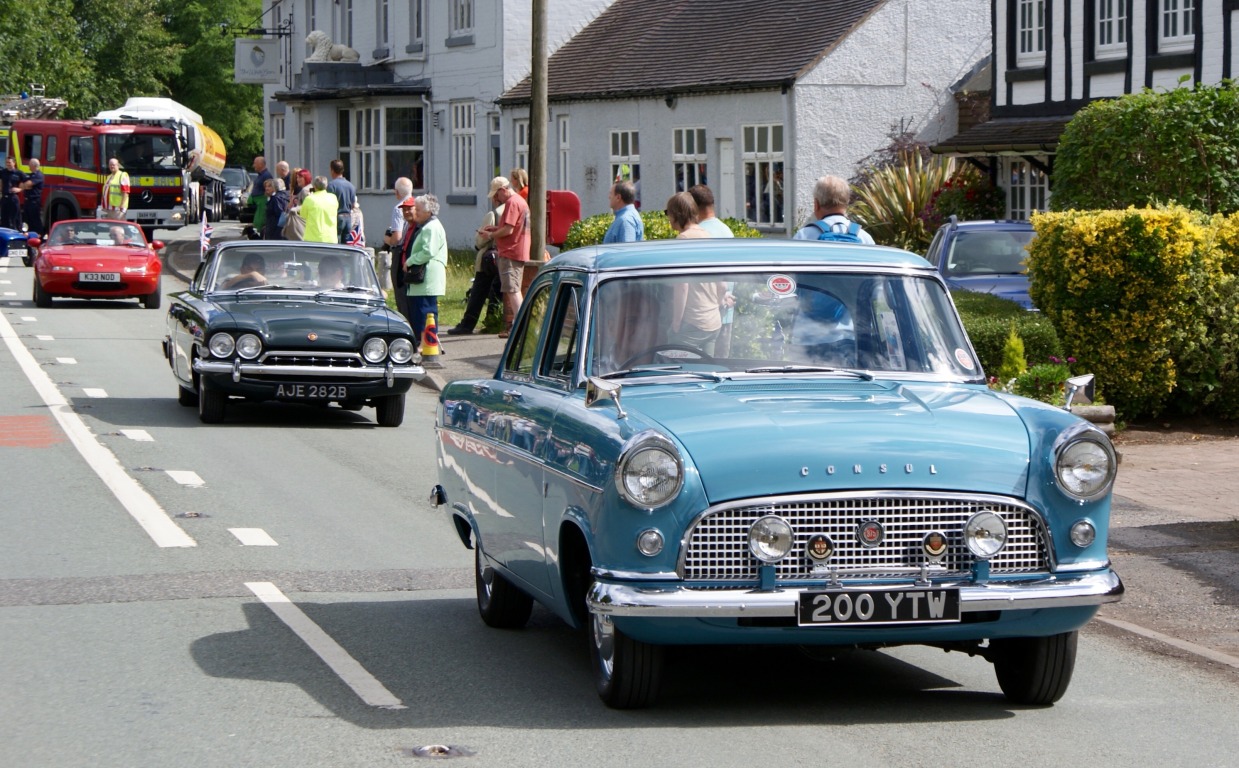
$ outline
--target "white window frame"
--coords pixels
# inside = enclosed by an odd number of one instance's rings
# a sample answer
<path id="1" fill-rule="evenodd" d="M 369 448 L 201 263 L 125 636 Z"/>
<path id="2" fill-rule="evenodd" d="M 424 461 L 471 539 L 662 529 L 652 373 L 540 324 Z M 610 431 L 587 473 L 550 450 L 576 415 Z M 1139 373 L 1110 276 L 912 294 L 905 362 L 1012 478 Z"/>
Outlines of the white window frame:
<path id="1" fill-rule="evenodd" d="M 410 22 L 409 27 L 409 47 L 423 46 L 425 37 L 424 4 L 423 0 L 409 0 L 410 13 L 409 18 Z"/>
<path id="2" fill-rule="evenodd" d="M 783 124 L 779 123 L 751 124 L 742 126 L 741 160 L 744 174 L 744 207 L 746 219 L 752 226 L 770 228 L 784 226 L 786 201 L 782 194 L 782 185 L 776 181 L 785 168 Z"/>
<path id="3" fill-rule="evenodd" d="M 524 168 L 528 168 L 530 129 L 530 121 L 527 119 L 519 119 L 513 121 L 514 139 L 514 167 Z"/>
<path id="4" fill-rule="evenodd" d="M 672 155 L 673 167 L 673 187 L 676 192 L 686 191 L 697 184 L 707 184 L 706 128 L 702 127 L 682 127 L 673 129 L 673 151 Z"/>
<path id="5" fill-rule="evenodd" d="M 340 42 L 349 47 L 353 47 L 353 10 L 354 0 L 337 0 L 340 7 L 340 27 L 336 42 Z"/>
<path id="6" fill-rule="evenodd" d="M 570 179 L 570 120 L 568 115 L 560 115 L 556 119 L 558 151 L 557 180 L 557 189 L 567 190 L 571 188 Z"/>
<path id="7" fill-rule="evenodd" d="M 317 27 L 317 15 L 316 0 L 306 0 L 306 22 L 308 31 L 314 31 Z"/>
<path id="8" fill-rule="evenodd" d="M 1094 55 L 1096 59 L 1126 58 L 1127 54 L 1127 0 L 1096 0 L 1095 39 L 1095 48 Z"/>
<path id="9" fill-rule="evenodd" d="M 1026 160 L 1015 158 L 1007 158 L 1004 164 L 1005 177 L 1007 181 L 1007 217 L 1016 220 L 1029 220 L 1034 212 L 1049 210 L 1050 195 L 1049 178 L 1047 174 Z"/>
<path id="10" fill-rule="evenodd" d="M 272 154 L 277 161 L 282 160 L 286 160 L 286 126 L 285 115 L 281 114 L 276 114 L 271 116 L 271 126 Z"/>
<path id="11" fill-rule="evenodd" d="M 476 131 L 475 104 L 474 100 L 450 101 L 452 153 L 452 192 L 457 193 L 467 193 L 476 192 L 477 187 L 474 169 L 475 165 Z"/>
<path id="12" fill-rule="evenodd" d="M 637 187 L 639 198 L 640 164 L 640 158 L 639 131 L 634 129 L 610 131 L 609 155 L 610 175 L 611 182 L 622 180 L 632 181 Z"/>
<path id="13" fill-rule="evenodd" d="M 1045 0 L 1016 0 L 1016 65 L 1020 67 L 1044 65 L 1046 53 Z"/>
<path id="14" fill-rule="evenodd" d="M 377 48 L 384 48 L 390 44 L 390 0 L 377 0 L 376 5 L 377 14 L 376 27 Z"/>
<path id="15" fill-rule="evenodd" d="M 474 5 L 473 0 L 450 0 L 449 37 L 458 37 L 472 34 L 474 27 Z"/>
<path id="16" fill-rule="evenodd" d="M 382 158 L 383 180 L 383 190 L 388 191 L 393 189 L 396 179 L 403 175 L 407 176 L 413 181 L 414 191 L 424 192 L 426 188 L 425 172 L 426 140 L 426 110 L 421 104 L 384 104 L 383 119 L 383 135 L 385 139 Z M 421 143 L 399 143 L 405 138 L 400 131 L 392 131 L 390 115 L 395 110 L 411 110 L 415 121 L 420 122 L 420 131 Z M 420 168 L 420 173 L 406 173 L 400 168 L 393 165 L 392 157 L 407 152 L 421 158 L 416 164 Z"/>
<path id="17" fill-rule="evenodd" d="M 1160 0 L 1157 24 L 1159 53 L 1187 51 L 1195 48 L 1195 31 L 1198 20 L 1196 16 L 1199 10 L 1197 0 Z"/>
<path id="18" fill-rule="evenodd" d="M 425 111 L 421 105 L 380 104 L 376 101 L 344 111 L 349 133 L 347 146 L 340 146 L 340 157 L 347 163 L 346 175 L 359 192 L 386 192 L 392 190 L 396 178 L 402 174 L 399 169 L 389 168 L 389 153 L 393 156 L 400 152 L 420 153 L 424 160 L 425 148 Z M 399 109 L 411 109 L 422 123 L 421 133 L 423 144 L 393 144 L 393 140 L 404 137 L 390 133 L 387 123 L 389 112 Z M 413 178 L 416 191 L 424 191 L 424 178 Z"/>

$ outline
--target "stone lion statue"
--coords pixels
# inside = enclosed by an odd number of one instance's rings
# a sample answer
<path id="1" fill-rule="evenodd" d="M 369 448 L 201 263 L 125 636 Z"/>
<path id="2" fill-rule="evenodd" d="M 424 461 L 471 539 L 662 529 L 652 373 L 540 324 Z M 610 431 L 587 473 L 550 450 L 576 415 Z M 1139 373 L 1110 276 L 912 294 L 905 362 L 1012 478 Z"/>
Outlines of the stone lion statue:
<path id="1" fill-rule="evenodd" d="M 361 55 L 354 49 L 345 45 L 333 44 L 332 40 L 324 31 L 314 30 L 306 37 L 306 44 L 313 46 L 313 52 L 304 60 L 308 61 L 337 62 L 358 62 Z"/>

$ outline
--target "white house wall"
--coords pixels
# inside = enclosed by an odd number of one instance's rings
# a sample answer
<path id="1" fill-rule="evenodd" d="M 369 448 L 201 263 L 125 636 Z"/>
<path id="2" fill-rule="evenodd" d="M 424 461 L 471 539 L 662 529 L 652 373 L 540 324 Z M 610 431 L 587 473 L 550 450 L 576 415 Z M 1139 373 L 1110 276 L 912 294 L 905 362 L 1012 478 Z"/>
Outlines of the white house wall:
<path id="1" fill-rule="evenodd" d="M 919 139 L 932 143 L 956 132 L 956 110 L 949 88 L 966 75 L 990 50 L 990 6 L 970 0 L 942 0 L 930 3 L 919 0 L 891 0 L 795 83 L 793 125 L 788 127 L 789 145 L 795 146 L 794 159 L 789 158 L 787 174 L 791 188 L 786 211 L 793 224 L 810 210 L 814 180 L 824 174 L 854 177 L 858 162 L 889 143 L 892 132 L 902 127 L 915 133 Z"/>

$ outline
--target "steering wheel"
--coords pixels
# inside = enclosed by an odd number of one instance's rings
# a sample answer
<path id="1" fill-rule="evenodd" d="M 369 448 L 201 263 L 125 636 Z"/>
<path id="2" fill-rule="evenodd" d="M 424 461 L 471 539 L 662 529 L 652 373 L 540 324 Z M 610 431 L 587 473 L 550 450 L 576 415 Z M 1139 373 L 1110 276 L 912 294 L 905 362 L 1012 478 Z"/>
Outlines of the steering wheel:
<path id="1" fill-rule="evenodd" d="M 715 359 L 700 349 L 687 344 L 677 343 L 667 343 L 653 346 L 632 356 L 621 364 L 620 369 L 627 369 L 641 360 L 661 352 L 674 350 L 685 351 L 697 356 L 699 360 L 693 362 L 701 362 L 714 363 Z"/>

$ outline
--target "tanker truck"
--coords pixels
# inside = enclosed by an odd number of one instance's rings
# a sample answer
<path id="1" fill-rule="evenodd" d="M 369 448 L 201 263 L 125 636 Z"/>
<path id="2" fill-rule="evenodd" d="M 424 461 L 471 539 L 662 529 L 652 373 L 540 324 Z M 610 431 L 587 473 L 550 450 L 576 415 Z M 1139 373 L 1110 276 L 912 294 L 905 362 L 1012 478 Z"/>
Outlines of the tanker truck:
<path id="1" fill-rule="evenodd" d="M 184 216 L 182 223 L 198 222 L 205 211 L 214 222 L 223 218 L 224 186 L 223 170 L 226 163 L 226 151 L 220 136 L 206 125 L 201 115 L 171 99 L 151 97 L 131 97 L 118 109 L 100 112 L 93 120 L 103 125 L 161 127 L 171 131 L 174 137 L 174 157 L 161 157 L 162 165 L 150 169 L 150 154 L 142 141 L 134 141 L 131 147 L 121 144 L 116 155 L 130 176 L 132 187 L 139 180 L 134 178 L 134 169 L 144 179 L 148 169 L 156 176 L 162 174 L 169 159 L 178 167 Z M 156 225 L 175 229 L 175 221 Z M 103 164 L 106 169 L 106 158 L 112 155 L 104 155 Z"/>

